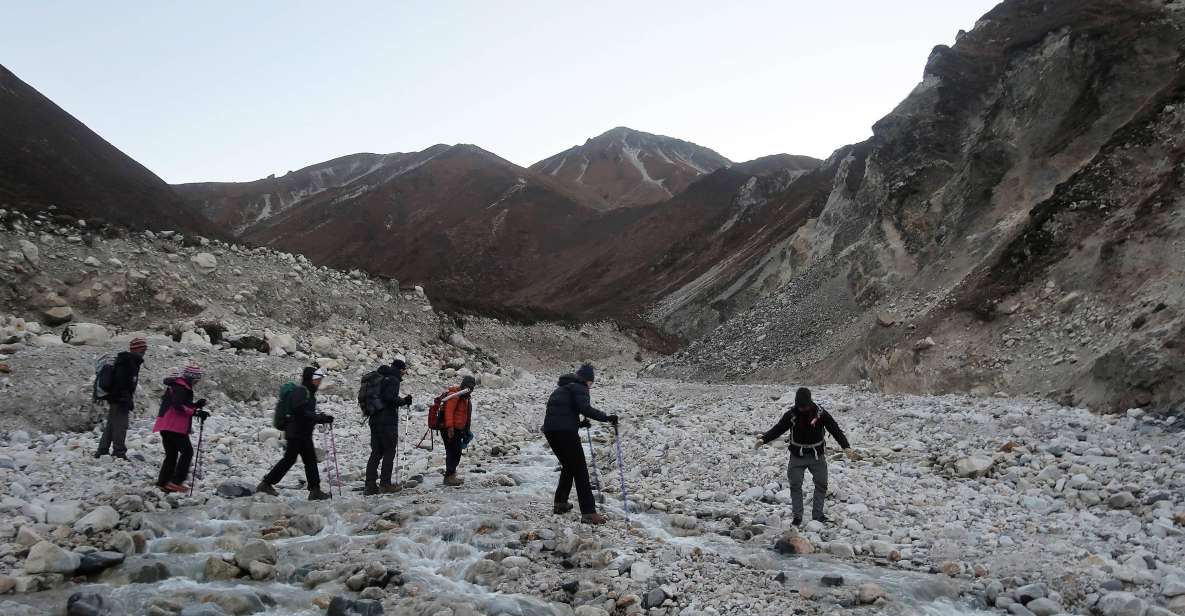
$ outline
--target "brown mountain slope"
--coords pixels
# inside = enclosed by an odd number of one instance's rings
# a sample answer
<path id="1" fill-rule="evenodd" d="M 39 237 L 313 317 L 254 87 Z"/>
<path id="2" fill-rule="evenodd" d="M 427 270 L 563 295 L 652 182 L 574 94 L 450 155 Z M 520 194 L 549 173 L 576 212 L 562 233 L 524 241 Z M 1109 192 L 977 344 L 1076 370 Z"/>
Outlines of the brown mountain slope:
<path id="1" fill-rule="evenodd" d="M 617 127 L 585 142 L 532 165 L 531 169 L 584 189 L 604 200 L 610 208 L 627 207 L 657 203 L 675 196 L 697 178 L 729 165 L 730 161 L 712 150 L 689 142 L 621 127 Z"/>
<path id="2" fill-rule="evenodd" d="M 0 116 L 4 125 L 0 129 L 0 206 L 37 210 L 53 205 L 63 213 L 83 219 L 100 220 L 136 228 L 175 229 L 216 237 L 222 235 L 216 226 L 182 201 L 164 181 L 114 147 L 5 68 L 0 65 Z"/>
<path id="3" fill-rule="evenodd" d="M 810 214 L 768 232 L 765 247 L 666 298 L 650 315 L 672 331 L 689 331 L 720 314 L 721 303 L 736 297 L 737 314 L 662 368 L 663 372 L 688 376 L 872 382 L 886 389 L 920 392 L 969 390 L 1046 395 L 1112 410 L 1147 404 L 1163 409 L 1185 407 L 1185 202 L 1184 153 L 1178 136 L 1185 125 L 1185 12 L 1159 1 L 1012 0 L 993 9 L 951 47 L 935 47 L 915 92 L 874 126 L 874 136 L 864 144 L 836 152 L 822 167 L 793 184 L 774 206 Z"/>

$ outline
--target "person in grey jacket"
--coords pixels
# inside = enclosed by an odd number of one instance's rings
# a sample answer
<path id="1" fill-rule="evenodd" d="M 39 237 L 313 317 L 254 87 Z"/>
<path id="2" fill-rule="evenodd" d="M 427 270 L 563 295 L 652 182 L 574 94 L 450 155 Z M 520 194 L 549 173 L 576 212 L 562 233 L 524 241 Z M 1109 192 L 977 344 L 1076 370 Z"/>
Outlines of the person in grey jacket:
<path id="1" fill-rule="evenodd" d="M 555 494 L 553 511 L 558 515 L 571 510 L 572 506 L 568 501 L 573 481 L 576 486 L 582 521 L 591 524 L 603 524 L 608 520 L 601 514 L 597 513 L 579 429 L 589 419 L 617 424 L 618 416 L 606 414 L 592 406 L 589 390 L 595 379 L 594 368 L 586 363 L 573 374 L 566 374 L 560 377 L 556 388 L 548 399 L 542 431 L 561 466 L 561 473 Z"/>

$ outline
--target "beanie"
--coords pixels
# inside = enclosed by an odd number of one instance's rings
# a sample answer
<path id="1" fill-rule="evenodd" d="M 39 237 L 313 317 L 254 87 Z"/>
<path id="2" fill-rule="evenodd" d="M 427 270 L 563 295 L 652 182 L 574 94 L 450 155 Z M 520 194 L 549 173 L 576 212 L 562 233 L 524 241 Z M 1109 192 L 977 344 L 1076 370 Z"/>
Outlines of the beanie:
<path id="1" fill-rule="evenodd" d="M 192 382 L 200 381 L 203 374 L 201 368 L 195 364 L 189 364 L 182 370 L 182 376 Z"/>
<path id="2" fill-rule="evenodd" d="M 795 406 L 806 406 L 812 403 L 812 398 L 810 390 L 804 387 L 800 387 L 796 392 L 795 397 Z"/>
<path id="3" fill-rule="evenodd" d="M 470 375 L 466 375 L 466 376 L 462 378 L 461 385 L 462 389 L 473 389 L 477 384 L 475 377 Z"/>
<path id="4" fill-rule="evenodd" d="M 407 366 L 406 361 L 398 357 L 392 361 L 391 366 L 395 369 L 400 371 L 405 370 Z"/>
<path id="5" fill-rule="evenodd" d="M 581 380 L 587 382 L 593 382 L 595 379 L 595 374 L 593 366 L 590 364 L 583 364 L 576 372 L 576 376 Z"/>
<path id="6" fill-rule="evenodd" d="M 141 337 L 134 337 L 129 344 L 129 350 L 134 353 L 137 352 L 142 352 L 146 351 L 147 347 L 147 343 L 145 339 Z"/>

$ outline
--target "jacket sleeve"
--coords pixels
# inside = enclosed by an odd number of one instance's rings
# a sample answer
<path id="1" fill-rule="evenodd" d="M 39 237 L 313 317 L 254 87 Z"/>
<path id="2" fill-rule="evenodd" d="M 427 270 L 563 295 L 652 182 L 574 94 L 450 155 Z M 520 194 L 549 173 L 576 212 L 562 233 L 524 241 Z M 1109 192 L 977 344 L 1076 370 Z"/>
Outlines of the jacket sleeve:
<path id="1" fill-rule="evenodd" d="M 592 406 L 588 390 L 583 387 L 569 387 L 571 393 L 574 410 L 579 414 L 587 418 L 594 419 L 604 422 L 608 420 L 608 415 L 597 409 Z"/>
<path id="2" fill-rule="evenodd" d="M 846 449 L 850 448 L 849 442 L 838 424 L 829 413 L 823 412 L 824 425 L 826 429 L 837 442 L 841 448 Z"/>
<path id="3" fill-rule="evenodd" d="M 775 426 L 761 436 L 762 441 L 767 443 L 775 440 L 782 435 L 791 427 L 792 421 L 792 416 L 793 410 L 784 413 Z"/>
<path id="4" fill-rule="evenodd" d="M 303 387 L 297 387 L 290 393 L 289 408 L 292 416 L 309 421 L 314 421 L 316 417 L 315 410 L 315 406 L 307 390 Z"/>
<path id="5" fill-rule="evenodd" d="M 193 403 L 194 399 L 194 395 L 192 390 L 181 386 L 173 386 L 173 398 L 174 408 L 179 412 L 187 416 L 193 416 L 196 411 L 196 408 Z"/>
<path id="6" fill-rule="evenodd" d="M 397 408 L 403 404 L 400 398 L 400 393 L 401 381 L 394 378 L 387 378 L 383 381 L 380 393 L 380 397 L 383 403 L 385 408 Z"/>
<path id="7" fill-rule="evenodd" d="M 110 397 L 117 401 L 127 401 L 133 398 L 131 367 L 128 360 L 120 354 L 117 359 L 114 365 L 112 374 L 113 390 Z"/>

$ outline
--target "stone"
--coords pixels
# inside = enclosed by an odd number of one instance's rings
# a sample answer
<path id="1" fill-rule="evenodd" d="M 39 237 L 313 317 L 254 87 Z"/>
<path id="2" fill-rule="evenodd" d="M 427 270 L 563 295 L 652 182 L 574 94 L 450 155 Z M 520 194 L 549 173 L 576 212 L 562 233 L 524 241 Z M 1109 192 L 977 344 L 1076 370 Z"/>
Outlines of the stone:
<path id="1" fill-rule="evenodd" d="M 465 336 L 458 332 L 453 332 L 448 338 L 448 343 L 459 349 L 471 352 L 476 351 L 478 347 L 467 339 Z"/>
<path id="2" fill-rule="evenodd" d="M 1055 305 L 1055 309 L 1062 313 L 1067 313 L 1072 312 L 1075 307 L 1080 303 L 1083 298 L 1083 294 L 1078 291 L 1072 291 L 1061 298 Z"/>
<path id="3" fill-rule="evenodd" d="M 253 580 L 260 581 L 271 578 L 274 573 L 275 566 L 258 561 L 252 561 L 249 566 L 249 573 Z"/>
<path id="4" fill-rule="evenodd" d="M 936 344 L 932 337 L 928 337 L 916 341 L 914 345 L 914 351 L 924 351 L 933 348 Z"/>
<path id="5" fill-rule="evenodd" d="M 1185 595 L 1185 579 L 1175 576 L 1166 576 L 1161 585 L 1161 594 L 1166 597 L 1173 597 Z"/>
<path id="6" fill-rule="evenodd" d="M 46 522 L 49 524 L 59 525 L 72 524 L 81 517 L 81 503 L 77 501 L 61 501 L 52 503 L 46 508 Z"/>
<path id="7" fill-rule="evenodd" d="M 42 541 L 31 547 L 25 562 L 24 568 L 26 572 L 31 574 L 44 573 L 54 573 L 71 574 L 81 565 L 81 558 L 79 554 L 63 549 L 48 541 Z"/>
<path id="8" fill-rule="evenodd" d="M 240 569 L 233 564 L 228 562 L 217 556 L 210 556 L 206 561 L 203 571 L 204 578 L 207 580 L 228 580 L 236 578 L 240 573 Z"/>
<path id="9" fill-rule="evenodd" d="M 836 574 L 824 574 L 820 581 L 821 585 L 827 587 L 838 587 L 843 585 L 845 580 L 842 575 Z"/>
<path id="10" fill-rule="evenodd" d="M 225 498 L 238 498 L 249 497 L 254 494 L 254 486 L 244 481 L 236 479 L 230 479 L 220 483 L 216 489 L 216 494 Z"/>
<path id="11" fill-rule="evenodd" d="M 1138 501 L 1132 493 L 1128 491 L 1121 491 L 1109 497 L 1107 501 L 1108 506 L 1114 509 L 1125 509 L 1135 505 Z"/>
<path id="12" fill-rule="evenodd" d="M 215 604 L 225 611 L 236 616 L 261 612 L 266 609 L 260 597 L 254 591 L 237 589 L 209 594 L 201 597 L 202 602 Z"/>
<path id="13" fill-rule="evenodd" d="M 125 559 L 125 555 L 119 552 L 109 551 L 100 551 L 86 554 L 82 556 L 77 572 L 86 575 L 97 573 L 123 563 Z"/>
<path id="14" fill-rule="evenodd" d="M 317 514 L 300 514 L 291 519 L 290 527 L 298 530 L 307 535 L 316 535 L 325 527 L 326 523 L 324 516 Z"/>
<path id="15" fill-rule="evenodd" d="M 642 582 L 648 581 L 654 576 L 654 571 L 650 563 L 642 560 L 633 563 L 630 569 L 630 578 L 635 581 Z"/>
<path id="16" fill-rule="evenodd" d="M 667 599 L 667 595 L 664 589 L 657 587 L 645 593 L 642 599 L 642 608 L 647 609 L 660 606 Z"/>
<path id="17" fill-rule="evenodd" d="M 95 532 L 99 532 L 114 529 L 118 524 L 120 519 L 118 513 L 113 507 L 107 506 L 100 506 L 76 522 L 73 526 L 75 532 L 89 534 Z"/>
<path id="18" fill-rule="evenodd" d="M 0 596 L 13 590 L 16 586 L 16 580 L 11 576 L 0 574 Z"/>
<path id="19" fill-rule="evenodd" d="M 852 545 L 842 542 L 831 542 L 828 546 L 828 552 L 835 556 L 843 558 L 853 558 L 855 555 Z"/>
<path id="20" fill-rule="evenodd" d="M 200 603 L 200 604 L 185 606 L 181 611 L 179 616 L 229 616 L 224 610 L 216 604 L 212 603 Z"/>
<path id="21" fill-rule="evenodd" d="M 1062 607 L 1058 602 L 1046 597 L 1041 597 L 1025 603 L 1025 607 L 1036 616 L 1053 616 L 1062 612 Z"/>
<path id="22" fill-rule="evenodd" d="M 955 466 L 956 475 L 963 478 L 972 478 L 980 476 L 984 474 L 993 466 L 994 462 L 993 458 L 981 455 L 973 455 L 968 457 L 962 458 L 956 461 Z"/>
<path id="23" fill-rule="evenodd" d="M 884 589 L 875 583 L 865 583 L 858 586 L 857 597 L 858 602 L 862 604 L 871 604 L 886 596 Z"/>
<path id="24" fill-rule="evenodd" d="M 806 555 L 814 553 L 814 549 L 809 540 L 794 531 L 789 531 L 784 534 L 775 542 L 774 549 L 779 553 L 787 555 Z"/>
<path id="25" fill-rule="evenodd" d="M 247 569 L 252 561 L 257 561 L 272 565 L 275 565 L 277 561 L 277 552 L 274 546 L 269 542 L 259 539 L 251 539 L 241 548 L 234 555 L 234 561 L 240 568 Z"/>
<path id="26" fill-rule="evenodd" d="M 49 326 L 56 326 L 70 322 L 74 316 L 73 310 L 67 305 L 62 307 L 53 307 L 45 309 L 41 312 L 41 322 Z"/>
<path id="27" fill-rule="evenodd" d="M 185 347 L 202 349 L 211 347 L 209 339 L 204 335 L 196 331 L 189 330 L 181 333 L 179 344 Z"/>
<path id="28" fill-rule="evenodd" d="M 574 609 L 574 616 L 609 616 L 609 612 L 602 608 L 589 605 L 583 605 Z"/>
<path id="29" fill-rule="evenodd" d="M 1099 601 L 1097 605 L 1098 612 L 1105 616 L 1143 616 L 1146 606 L 1146 602 L 1129 592 L 1110 592 L 1103 596 Z"/>
<path id="30" fill-rule="evenodd" d="M 890 327 L 896 323 L 897 323 L 897 317 L 891 313 L 887 312 L 879 312 L 877 315 L 877 321 L 880 326 L 885 327 Z"/>
<path id="31" fill-rule="evenodd" d="M 1045 584 L 1029 584 L 1018 588 L 1012 593 L 1014 598 L 1023 604 L 1027 605 L 1030 601 L 1048 596 L 1048 591 Z"/>
<path id="32" fill-rule="evenodd" d="M 332 599 L 328 607 L 327 616 L 377 616 L 384 613 L 382 605 L 380 602 L 372 600 L 351 600 L 342 596 L 337 596 Z"/>
<path id="33" fill-rule="evenodd" d="M 19 528 L 16 538 L 16 544 L 25 547 L 30 547 L 44 540 L 40 535 L 35 532 L 31 526 L 26 525 Z"/>
<path id="34" fill-rule="evenodd" d="M 108 601 L 101 595 L 97 593 L 84 591 L 74 593 L 68 598 L 66 612 L 67 616 L 105 616 L 111 614 Z"/>
<path id="35" fill-rule="evenodd" d="M 154 562 L 145 564 L 134 571 L 130 576 L 130 580 L 135 583 L 153 584 L 162 581 L 171 577 L 171 573 L 167 566 L 161 562 Z"/>
<path id="36" fill-rule="evenodd" d="M 107 344 L 110 340 L 111 336 L 109 332 L 105 327 L 96 324 L 79 322 L 70 324 L 62 333 L 62 341 L 73 346 L 98 346 Z"/>
<path id="37" fill-rule="evenodd" d="M 265 334 L 269 349 L 268 354 L 274 356 L 281 356 L 294 354 L 298 351 L 298 347 L 294 337 L 288 334 L 273 334 L 269 332 Z"/>
<path id="38" fill-rule="evenodd" d="M 212 254 L 203 252 L 195 255 L 190 259 L 198 271 L 204 274 L 211 274 L 217 269 L 218 263 L 216 257 Z"/>
<path id="39" fill-rule="evenodd" d="M 30 241 L 22 239 L 18 241 L 18 244 L 23 257 L 29 264 L 35 267 L 38 267 L 40 263 L 40 255 L 38 247 Z"/>
<path id="40" fill-rule="evenodd" d="M 134 540 L 130 533 L 123 531 L 118 531 L 112 534 L 108 545 L 113 550 L 121 553 L 125 555 L 131 555 L 136 553 L 136 548 Z"/>
<path id="41" fill-rule="evenodd" d="M 323 356 L 333 358 L 341 358 L 341 353 L 338 344 L 331 338 L 327 336 L 318 336 L 312 340 L 312 349 L 315 354 L 319 356 Z"/>

